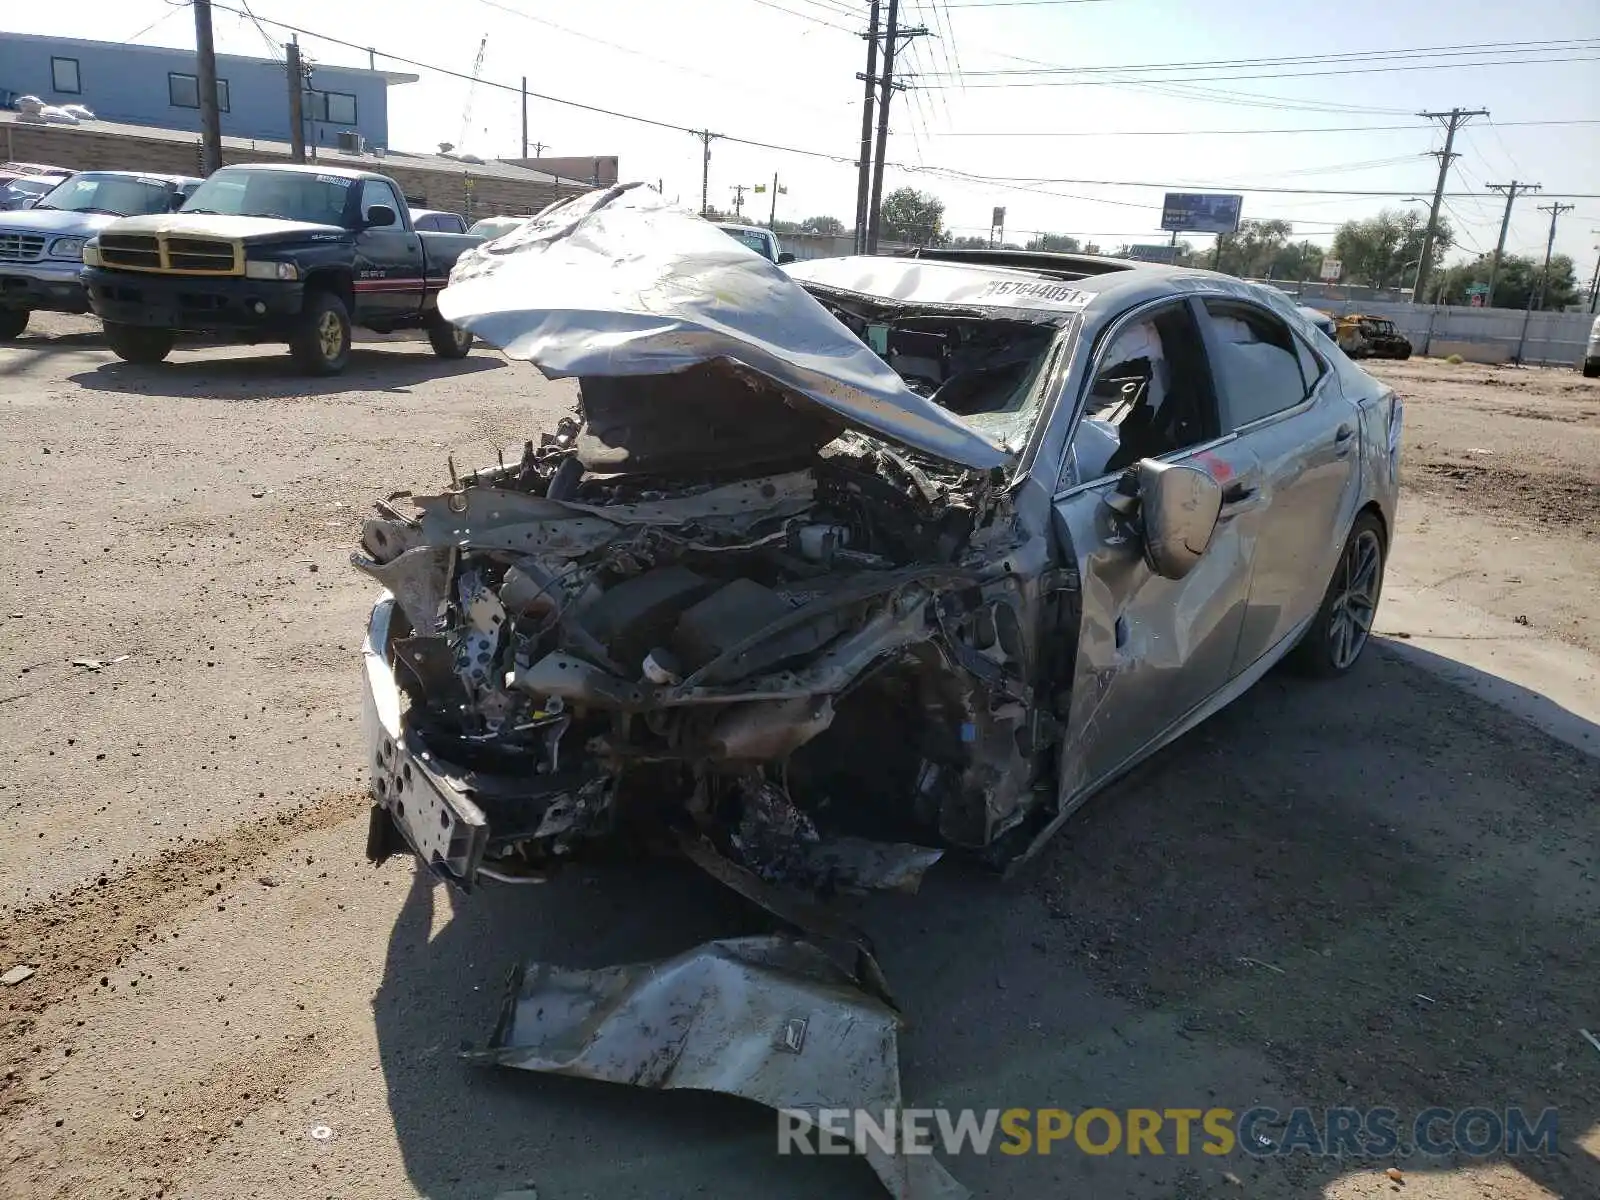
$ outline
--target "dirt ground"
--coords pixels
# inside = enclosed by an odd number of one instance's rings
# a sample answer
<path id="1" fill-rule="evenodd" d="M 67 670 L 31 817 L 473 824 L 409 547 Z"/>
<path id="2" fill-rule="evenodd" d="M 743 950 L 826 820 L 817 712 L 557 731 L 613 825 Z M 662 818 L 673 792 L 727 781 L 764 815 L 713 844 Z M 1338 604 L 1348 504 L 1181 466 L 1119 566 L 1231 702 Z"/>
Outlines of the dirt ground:
<path id="1" fill-rule="evenodd" d="M 867 1198 L 881 1194 L 868 1168 L 853 1159 L 777 1158 L 770 1112 L 714 1095 L 653 1093 L 470 1065 L 457 1052 L 487 1039 L 511 964 L 529 957 L 582 966 L 641 960 L 762 925 L 742 901 L 677 863 L 571 872 L 545 885 L 454 897 L 400 859 L 368 867 L 357 654 L 373 585 L 345 560 L 373 496 L 441 484 L 447 461 L 482 463 L 550 422 L 570 393 L 487 351 L 444 365 L 414 342 L 361 348 L 346 377 L 308 385 L 275 349 L 181 351 L 159 370 L 118 364 L 82 320 L 58 318 L 0 353 L 0 499 L 11 514 L 0 559 L 0 970 L 29 963 L 37 973 L 0 991 L 0 1197 L 646 1198 L 748 1195 Z M 1320 686 L 1278 673 L 1095 801 L 1013 882 L 942 863 L 917 896 L 876 899 L 857 907 L 911 1020 L 900 1047 L 909 1105 L 1104 1108 L 1372 1106 L 1559 1110 L 1561 1153 L 1553 1157 L 1341 1160 L 1294 1156 L 965 1155 L 947 1164 L 979 1197 L 1275 1197 L 1335 1200 L 1394 1195 L 1467 1200 L 1600 1197 L 1600 1052 L 1579 1030 L 1600 1034 L 1600 728 L 1588 754 L 1437 676 L 1413 632 L 1379 611 L 1385 634 L 1348 679 Z M 1407 399 L 1406 488 L 1389 581 L 1419 604 L 1470 604 L 1583 664 L 1600 642 L 1600 384 L 1567 372 L 1501 370 L 1419 361 L 1377 368 Z"/>

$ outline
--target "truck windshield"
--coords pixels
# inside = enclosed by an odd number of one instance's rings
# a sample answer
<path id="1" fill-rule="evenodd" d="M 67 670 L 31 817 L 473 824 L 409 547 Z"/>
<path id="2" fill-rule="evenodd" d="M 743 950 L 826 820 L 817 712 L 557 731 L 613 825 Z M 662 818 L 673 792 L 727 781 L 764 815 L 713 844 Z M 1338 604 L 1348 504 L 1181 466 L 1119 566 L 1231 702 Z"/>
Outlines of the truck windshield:
<path id="1" fill-rule="evenodd" d="M 348 192 L 354 181 L 340 176 L 285 171 L 221 169 L 212 175 L 192 194 L 181 211 L 272 218 L 344 227 Z"/>
<path id="2" fill-rule="evenodd" d="M 759 231 L 738 229 L 723 226 L 724 231 L 750 249 L 771 261 L 776 261 L 776 256 L 772 250 L 769 236 Z"/>
<path id="3" fill-rule="evenodd" d="M 40 199 L 35 208 L 129 216 L 164 212 L 168 209 L 170 192 L 166 181 L 135 176 L 87 172 L 77 174 L 61 182 Z"/>

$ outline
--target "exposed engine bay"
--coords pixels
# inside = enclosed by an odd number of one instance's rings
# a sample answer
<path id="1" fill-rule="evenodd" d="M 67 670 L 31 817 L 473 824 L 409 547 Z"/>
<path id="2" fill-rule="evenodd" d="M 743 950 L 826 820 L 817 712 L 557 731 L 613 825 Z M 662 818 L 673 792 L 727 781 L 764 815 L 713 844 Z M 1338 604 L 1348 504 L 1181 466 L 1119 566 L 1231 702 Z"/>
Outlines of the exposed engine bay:
<path id="1" fill-rule="evenodd" d="M 968 469 L 858 433 L 821 407 L 792 404 L 771 382 L 720 359 L 669 375 L 581 379 L 581 414 L 525 446 L 520 457 L 456 478 L 442 495 L 412 498 L 412 513 L 382 501 L 353 559 L 394 596 L 381 645 L 368 645 L 369 685 L 392 688 L 396 702 L 376 743 L 373 792 L 435 869 L 469 887 L 477 876 L 528 878 L 576 855 L 694 833 L 763 879 L 818 890 L 914 886 L 941 846 L 994 853 L 1050 790 L 1055 722 L 1035 695 L 1052 650 L 1029 644 L 1040 627 L 1025 580 L 1037 580 L 1043 544 L 1027 544 L 1014 520 L 1004 469 Z M 1018 321 L 923 321 L 870 333 L 904 377 L 936 397 L 955 388 L 975 406 L 1004 409 L 1037 374 L 1051 330 Z"/>

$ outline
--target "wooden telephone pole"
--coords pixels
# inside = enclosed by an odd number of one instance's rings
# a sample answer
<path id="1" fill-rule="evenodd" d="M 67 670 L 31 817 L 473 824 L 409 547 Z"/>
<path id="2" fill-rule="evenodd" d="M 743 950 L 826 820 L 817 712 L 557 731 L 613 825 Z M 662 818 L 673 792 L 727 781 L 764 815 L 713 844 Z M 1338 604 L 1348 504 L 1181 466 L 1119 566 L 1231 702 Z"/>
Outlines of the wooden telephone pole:
<path id="1" fill-rule="evenodd" d="M 221 139 L 216 63 L 213 39 L 211 0 L 193 0 L 194 18 L 196 35 L 198 103 L 201 123 L 201 166 L 203 175 L 208 176 L 221 167 Z"/>

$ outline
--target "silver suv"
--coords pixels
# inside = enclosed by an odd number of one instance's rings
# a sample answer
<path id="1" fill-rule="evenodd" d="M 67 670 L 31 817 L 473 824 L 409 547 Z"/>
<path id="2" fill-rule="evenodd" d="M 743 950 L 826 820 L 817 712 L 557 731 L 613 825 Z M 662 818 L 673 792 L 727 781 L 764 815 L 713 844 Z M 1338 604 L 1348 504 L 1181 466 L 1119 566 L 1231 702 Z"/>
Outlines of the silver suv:
<path id="1" fill-rule="evenodd" d="M 89 311 L 87 292 L 81 279 L 83 243 L 119 217 L 167 212 L 176 209 L 202 181 L 193 177 L 117 172 L 80 172 L 64 179 L 28 209 L 0 214 L 0 340 L 18 337 L 26 327 L 33 309 L 83 314 Z"/>

